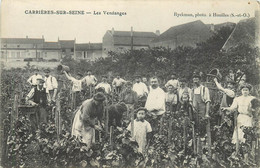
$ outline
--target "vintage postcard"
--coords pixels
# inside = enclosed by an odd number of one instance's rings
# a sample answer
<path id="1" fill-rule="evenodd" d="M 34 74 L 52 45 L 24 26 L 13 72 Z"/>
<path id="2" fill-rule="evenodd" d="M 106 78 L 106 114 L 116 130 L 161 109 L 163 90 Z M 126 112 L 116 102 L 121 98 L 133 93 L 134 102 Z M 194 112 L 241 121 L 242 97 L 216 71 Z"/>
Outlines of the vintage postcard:
<path id="1" fill-rule="evenodd" d="M 1 154 L 0 167 L 164 167 L 260 167 L 259 125 L 260 107 L 259 99 L 260 31 L 260 0 L 150 0 L 111 0 L 2 0 L 0 14 L 0 51 L 1 113 L 0 117 L 1 127 Z"/>

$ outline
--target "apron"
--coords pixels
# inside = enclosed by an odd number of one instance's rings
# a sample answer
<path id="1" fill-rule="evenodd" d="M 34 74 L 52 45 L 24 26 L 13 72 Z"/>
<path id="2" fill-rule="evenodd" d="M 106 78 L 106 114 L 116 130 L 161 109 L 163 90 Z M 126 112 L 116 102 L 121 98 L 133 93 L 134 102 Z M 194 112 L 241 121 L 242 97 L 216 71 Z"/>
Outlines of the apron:
<path id="1" fill-rule="evenodd" d="M 242 129 L 240 128 L 241 126 L 252 127 L 252 117 L 249 116 L 245 114 L 239 114 L 237 118 L 238 135 L 238 140 L 241 142 L 245 142 L 244 133 Z M 235 127 L 232 139 L 232 143 L 235 144 L 236 144 L 237 140 L 237 135 L 236 130 L 237 128 Z"/>
<path id="2" fill-rule="evenodd" d="M 84 127 L 82 120 L 80 118 L 81 112 L 80 108 L 79 108 L 75 115 L 73 122 L 72 129 L 72 136 L 74 136 L 80 139 L 82 136 L 82 142 L 87 144 L 87 145 L 88 150 L 91 146 L 93 142 L 94 144 L 94 138 L 95 138 L 94 136 L 95 132 L 94 128 L 90 127 Z"/>

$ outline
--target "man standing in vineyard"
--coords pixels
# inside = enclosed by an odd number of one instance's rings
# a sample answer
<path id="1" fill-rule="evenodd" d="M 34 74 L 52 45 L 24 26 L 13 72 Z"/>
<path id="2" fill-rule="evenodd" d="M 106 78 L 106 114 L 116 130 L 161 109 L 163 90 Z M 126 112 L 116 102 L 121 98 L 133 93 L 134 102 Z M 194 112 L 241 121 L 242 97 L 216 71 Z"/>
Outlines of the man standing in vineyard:
<path id="1" fill-rule="evenodd" d="M 151 85 L 149 94 L 148 95 L 147 100 L 145 106 L 146 109 L 153 114 L 159 116 L 157 115 L 161 115 L 165 113 L 165 93 L 159 86 L 159 82 L 157 77 L 152 77 L 150 80 Z"/>
<path id="2" fill-rule="evenodd" d="M 110 85 L 107 81 L 107 76 L 103 75 L 102 78 L 102 82 L 98 84 L 95 88 L 96 89 L 100 88 L 104 88 L 106 93 L 106 94 L 110 94 L 111 90 L 111 86 Z"/>
<path id="3" fill-rule="evenodd" d="M 68 79 L 72 82 L 73 86 L 72 84 L 72 90 L 73 100 L 75 100 L 75 106 L 78 106 L 80 102 L 80 96 L 82 88 L 82 79 L 79 78 L 82 78 L 83 75 L 79 73 L 77 73 L 77 77 L 75 78 L 70 75 L 67 75 L 69 74 L 65 71 L 63 72 L 67 78 Z"/>
<path id="4" fill-rule="evenodd" d="M 87 71 L 87 77 L 86 75 L 83 79 L 83 83 L 84 81 L 85 83 L 88 87 L 93 86 L 95 86 L 97 82 L 97 80 L 95 76 L 93 74 L 92 76 L 92 71 L 90 70 Z"/>
<path id="5" fill-rule="evenodd" d="M 136 81 L 135 79 L 136 83 L 133 86 L 133 91 L 135 91 L 136 92 L 138 97 L 138 101 L 142 106 L 142 108 L 145 104 L 147 97 L 148 93 L 148 89 L 146 85 L 142 82 L 141 81 L 141 77 L 142 76 L 138 75 L 136 77 Z"/>
<path id="6" fill-rule="evenodd" d="M 56 79 L 56 78 L 49 74 L 51 72 L 49 71 L 51 70 L 47 69 L 43 72 L 45 72 L 45 77 L 44 79 L 45 83 L 44 87 L 46 88 L 46 92 L 49 93 L 48 96 L 48 101 L 51 103 L 55 102 L 56 100 L 57 91 L 58 87 L 58 83 Z"/>
<path id="7" fill-rule="evenodd" d="M 41 78 L 37 78 L 37 85 L 36 87 L 31 89 L 31 90 L 26 97 L 26 103 L 27 101 L 30 105 L 38 107 L 36 109 L 36 124 L 43 122 L 43 123 L 47 123 L 47 117 L 48 115 L 46 110 L 47 104 L 47 95 L 46 90 L 43 86 L 43 85 L 45 81 Z"/>
<path id="8" fill-rule="evenodd" d="M 214 78 L 214 81 L 217 87 L 223 94 L 222 100 L 221 101 L 220 108 L 225 107 L 230 107 L 232 105 L 234 97 L 235 97 L 234 85 L 236 84 L 235 81 L 231 80 L 232 79 L 227 80 L 227 88 L 223 88 L 219 82 L 218 83 L 217 78 Z M 222 120 L 223 122 L 224 116 L 224 115 L 220 109 L 221 122 Z"/>
<path id="9" fill-rule="evenodd" d="M 194 88 L 192 89 L 191 94 L 191 105 L 193 106 L 193 110 L 195 114 L 195 125 L 198 136 L 197 141 L 198 139 L 197 145 L 198 143 L 197 150 L 197 151 L 200 156 L 202 151 L 201 146 L 201 142 L 200 144 L 201 138 L 203 138 L 205 136 L 206 132 L 206 128 L 202 121 L 209 118 L 210 100 L 210 98 L 209 89 L 201 84 L 201 76 L 198 74 L 194 74 L 193 77 Z"/>
<path id="10" fill-rule="evenodd" d="M 89 92 L 89 95 L 87 96 L 91 98 L 93 96 L 95 88 L 94 90 L 94 86 L 97 84 L 97 80 L 95 76 L 93 74 L 92 76 L 92 71 L 90 70 L 87 71 L 87 76 L 86 76 L 82 79 L 83 89 L 84 94 L 88 93 L 87 91 L 86 93 L 87 89 Z"/>
<path id="11" fill-rule="evenodd" d="M 115 77 L 112 83 L 112 86 L 116 89 L 116 93 L 119 93 L 117 94 L 121 93 L 122 88 L 124 84 L 126 81 L 119 76 L 121 75 L 117 75 L 116 79 Z"/>
<path id="12" fill-rule="evenodd" d="M 137 107 L 138 103 L 138 97 L 136 92 L 132 90 L 132 83 L 129 81 L 127 81 L 125 85 L 126 87 L 126 89 L 120 94 L 119 98 L 119 102 L 124 102 L 127 106 L 128 109 L 127 114 L 127 118 L 129 113 L 129 112 L 133 112 L 136 107 Z"/>
<path id="13" fill-rule="evenodd" d="M 37 80 L 38 78 L 42 78 L 43 77 L 39 74 L 39 70 L 37 69 L 35 69 L 35 74 L 30 77 L 27 81 L 31 86 L 36 87 L 37 85 Z"/>

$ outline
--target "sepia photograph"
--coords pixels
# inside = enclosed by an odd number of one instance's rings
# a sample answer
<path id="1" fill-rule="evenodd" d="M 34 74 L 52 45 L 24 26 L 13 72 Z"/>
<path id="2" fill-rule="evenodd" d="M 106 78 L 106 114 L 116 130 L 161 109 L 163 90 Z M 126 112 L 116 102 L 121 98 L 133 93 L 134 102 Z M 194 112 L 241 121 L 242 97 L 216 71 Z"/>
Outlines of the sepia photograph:
<path id="1" fill-rule="evenodd" d="M 135 167 L 196 168 L 253 168 L 260 167 L 260 0 L 154 0 L 150 1 L 144 0 L 96 0 L 0 0 L 0 7 L 0 109 L 0 168 L 39 168 L 89 168 L 110 167 L 131 168 Z"/>

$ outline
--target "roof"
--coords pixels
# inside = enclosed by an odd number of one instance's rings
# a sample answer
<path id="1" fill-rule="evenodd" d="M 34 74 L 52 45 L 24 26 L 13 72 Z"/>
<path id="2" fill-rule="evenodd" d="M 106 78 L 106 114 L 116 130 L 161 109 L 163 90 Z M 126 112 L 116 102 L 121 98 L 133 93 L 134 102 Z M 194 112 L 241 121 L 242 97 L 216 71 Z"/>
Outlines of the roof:
<path id="1" fill-rule="evenodd" d="M 76 50 L 102 50 L 102 43 L 81 43 L 79 44 L 75 44 Z"/>
<path id="2" fill-rule="evenodd" d="M 232 22 L 223 22 L 225 23 L 215 24 L 206 24 L 206 26 L 210 29 L 211 29 L 211 25 L 215 26 L 214 27 L 214 31 L 218 31 L 219 29 L 223 27 L 227 27 L 234 28 L 236 24 Z"/>
<path id="3" fill-rule="evenodd" d="M 218 30 L 222 27 L 226 27 L 227 26 L 232 28 L 237 24 L 230 22 L 226 22 L 222 23 L 214 25 L 214 29 L 217 30 Z"/>
<path id="4" fill-rule="evenodd" d="M 152 43 L 160 42 L 163 41 L 167 41 L 175 39 L 180 35 L 183 37 L 188 36 L 196 35 L 200 37 L 201 40 L 207 40 L 212 34 L 209 29 L 202 21 L 198 20 L 197 21 L 191 22 L 185 24 L 177 25 L 179 26 L 174 26 L 170 28 L 152 41 Z"/>
<path id="5" fill-rule="evenodd" d="M 60 49 L 60 46 L 58 42 L 44 42 L 43 44 L 43 48 L 46 49 Z"/>
<path id="6" fill-rule="evenodd" d="M 249 44 L 250 45 L 254 45 L 255 43 L 255 27 L 256 18 L 250 18 L 248 19 L 242 20 L 238 22 L 233 31 L 229 37 L 226 42 L 223 46 L 222 49 L 227 50 L 233 47 L 235 47 L 239 45 L 241 43 Z"/>
<path id="7" fill-rule="evenodd" d="M 42 44 L 44 41 L 44 39 L 30 38 L 1 38 L 1 43 L 16 44 Z"/>
<path id="8" fill-rule="evenodd" d="M 134 31 L 133 34 L 133 45 L 137 46 L 139 45 L 144 46 L 142 45 L 146 45 L 148 46 L 153 39 L 157 37 L 157 35 L 155 33 L 151 32 L 138 32 Z M 108 30 L 108 34 L 109 33 L 113 36 L 114 40 L 114 45 L 131 45 L 131 31 L 114 31 L 113 35 L 111 30 Z"/>
<path id="9" fill-rule="evenodd" d="M 75 40 L 60 40 L 58 41 L 60 44 L 61 48 L 66 48 L 64 49 L 68 48 L 66 49 L 70 48 L 74 48 L 74 46 Z"/>

